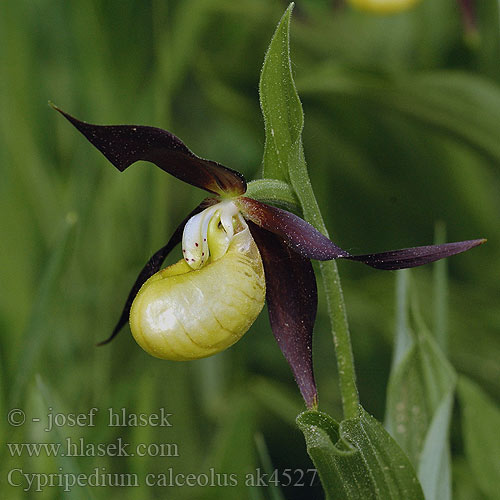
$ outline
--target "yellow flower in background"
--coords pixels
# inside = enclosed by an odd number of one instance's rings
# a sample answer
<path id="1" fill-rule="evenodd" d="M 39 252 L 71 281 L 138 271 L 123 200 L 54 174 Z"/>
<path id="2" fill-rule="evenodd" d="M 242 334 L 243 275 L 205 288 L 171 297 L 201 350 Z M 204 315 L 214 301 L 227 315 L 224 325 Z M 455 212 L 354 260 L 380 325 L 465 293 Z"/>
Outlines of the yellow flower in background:
<path id="1" fill-rule="evenodd" d="M 387 14 L 395 13 L 410 9 L 421 0 L 348 0 L 349 3 L 360 10 L 372 12 L 372 13 Z"/>

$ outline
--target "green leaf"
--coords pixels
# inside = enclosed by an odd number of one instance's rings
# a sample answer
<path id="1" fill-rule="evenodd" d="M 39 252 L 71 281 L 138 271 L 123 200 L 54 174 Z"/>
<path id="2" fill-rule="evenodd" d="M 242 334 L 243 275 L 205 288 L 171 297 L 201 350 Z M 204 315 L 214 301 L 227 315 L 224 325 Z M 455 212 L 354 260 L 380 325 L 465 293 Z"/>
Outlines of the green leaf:
<path id="1" fill-rule="evenodd" d="M 458 393 L 462 414 L 462 424 L 466 456 L 474 475 L 475 479 L 481 490 L 488 498 L 498 499 L 498 481 L 500 477 L 500 410 L 485 392 L 475 383 L 465 377 L 460 377 L 458 384 Z"/>
<path id="2" fill-rule="evenodd" d="M 391 375 L 388 388 L 388 427 L 397 440 L 412 460 L 414 464 L 418 464 L 419 459 L 429 427 L 438 408 L 455 384 L 455 376 L 453 370 L 446 359 L 439 350 L 433 338 L 427 332 L 419 332 L 412 346 Z"/>
<path id="3" fill-rule="evenodd" d="M 456 374 L 430 333 L 425 326 L 416 306 L 416 300 L 408 301 L 406 278 L 410 274 L 405 270 L 405 281 L 399 280 L 398 295 L 398 327 L 396 337 L 396 344 L 399 348 L 397 361 L 393 365 L 388 386 L 386 424 L 387 428 L 406 452 L 419 473 L 419 477 L 427 499 L 441 500 L 451 497 L 450 455 L 448 441 L 448 435 L 456 378 Z M 410 316 L 408 302 L 413 302 Z M 403 353 L 402 346 L 407 350 Z"/>
<path id="4" fill-rule="evenodd" d="M 281 19 L 273 36 L 266 54 L 261 74 L 259 88 L 261 106 L 265 124 L 265 145 L 263 161 L 263 177 L 274 178 L 282 180 L 288 180 L 289 156 L 292 147 L 300 138 L 304 121 L 302 108 L 293 79 L 292 74 L 289 45 L 290 18 L 294 6 L 292 2 Z"/>
<path id="5" fill-rule="evenodd" d="M 317 469 L 325 491 L 326 499 L 336 500 L 373 499 L 387 500 L 394 499 L 424 499 L 423 493 L 412 465 L 402 450 L 378 421 L 371 416 L 360 405 L 358 417 L 343 421 L 339 424 L 327 414 L 315 411 L 306 411 L 297 416 L 297 424 L 304 434 L 308 451 Z"/>
<path id="6" fill-rule="evenodd" d="M 420 458 L 418 470 L 418 475 L 425 493 L 426 500 L 443 500 L 452 498 L 451 481 L 451 460 L 450 451 L 448 443 L 450 420 L 453 406 L 454 392 L 452 389 L 443 399 L 435 413 L 426 435 Z"/>
<path id="7" fill-rule="evenodd" d="M 289 181 L 296 193 L 302 207 L 305 219 L 313 225 L 324 234 L 328 235 L 316 200 L 312 188 L 307 170 L 302 143 L 302 131 L 304 124 L 304 117 L 301 102 L 297 92 L 291 66 L 289 32 L 291 13 L 295 4 L 291 3 L 279 23 L 266 54 L 260 80 L 260 99 L 265 125 L 265 146 L 263 160 L 263 177 L 269 177 Z"/>
<path id="8" fill-rule="evenodd" d="M 409 330 L 408 305 L 408 295 L 407 291 L 409 286 L 410 270 L 406 269 L 407 270 L 401 270 L 396 273 L 396 322 L 395 327 L 396 335 L 394 347 L 392 370 L 400 363 L 402 359 L 409 350 L 413 344 L 413 340 Z"/>

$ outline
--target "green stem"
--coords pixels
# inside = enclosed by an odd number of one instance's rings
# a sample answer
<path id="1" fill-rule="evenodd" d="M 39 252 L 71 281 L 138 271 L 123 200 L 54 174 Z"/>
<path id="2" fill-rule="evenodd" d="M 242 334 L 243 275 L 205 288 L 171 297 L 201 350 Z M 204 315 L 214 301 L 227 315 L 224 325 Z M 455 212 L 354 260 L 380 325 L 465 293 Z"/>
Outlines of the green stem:
<path id="1" fill-rule="evenodd" d="M 294 211 L 300 210 L 298 200 L 294 190 L 288 183 L 275 179 L 258 179 L 248 183 L 247 189 L 245 196 L 256 199 L 263 202 L 283 206 L 283 208 Z"/>
<path id="2" fill-rule="evenodd" d="M 311 186 L 303 151 L 301 137 L 304 121 L 304 115 L 293 77 L 290 55 L 290 16 L 295 4 L 291 3 L 278 24 L 266 54 L 259 85 L 260 100 L 265 124 L 266 138 L 263 161 L 263 175 L 285 181 L 289 181 L 302 207 L 304 218 L 328 237 L 327 231 Z M 337 359 L 344 418 L 358 418 L 359 402 L 347 317 L 339 277 L 335 261 L 321 262 L 320 267 L 323 278 Z M 281 196 L 287 196 L 286 182 L 276 187 L 281 190 Z"/>
<path id="3" fill-rule="evenodd" d="M 320 262 L 320 268 L 323 280 L 336 354 L 343 411 L 344 419 L 354 418 L 358 417 L 359 396 L 357 388 L 355 370 L 348 323 L 343 294 L 336 262 L 332 261 Z M 328 237 L 328 232 L 324 223 L 306 168 L 289 168 L 290 180 L 303 209 L 304 218 L 313 225 L 321 232 Z M 296 144 L 299 149 L 298 155 L 291 154 L 290 158 L 299 158 L 301 163 L 305 164 L 301 142 Z"/>

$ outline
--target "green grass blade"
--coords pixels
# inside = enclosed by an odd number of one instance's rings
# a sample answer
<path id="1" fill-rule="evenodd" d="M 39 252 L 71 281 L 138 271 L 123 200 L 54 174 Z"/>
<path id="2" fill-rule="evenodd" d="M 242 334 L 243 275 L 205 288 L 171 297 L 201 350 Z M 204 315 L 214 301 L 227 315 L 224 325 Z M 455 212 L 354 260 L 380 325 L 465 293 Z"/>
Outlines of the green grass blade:
<path id="1" fill-rule="evenodd" d="M 454 397 L 454 390 L 450 390 L 442 399 L 441 403 L 438 407 L 429 426 L 423 446 L 419 461 L 418 474 L 426 500 L 452 500 L 451 475 L 451 456 L 448 442 L 449 436 L 449 429 Z"/>
<path id="2" fill-rule="evenodd" d="M 40 355 L 51 333 L 48 327 L 49 313 L 49 307 L 57 293 L 58 280 L 63 272 L 68 255 L 68 247 L 77 219 L 75 213 L 71 213 L 66 216 L 61 233 L 42 275 L 36 299 L 33 306 L 29 322 L 23 337 L 23 343 L 19 360 L 16 367 L 16 371 L 10 396 L 11 405 L 17 406 L 22 397 L 25 386 L 35 369 Z"/>
<path id="3" fill-rule="evenodd" d="M 272 477 L 274 471 L 277 471 L 273 466 L 271 459 L 264 436 L 260 433 L 255 433 L 255 441 L 258 455 L 263 468 L 268 477 Z M 280 489 L 275 482 L 269 482 L 268 491 L 269 489 L 269 499 L 272 500 L 285 500 L 285 499 Z"/>

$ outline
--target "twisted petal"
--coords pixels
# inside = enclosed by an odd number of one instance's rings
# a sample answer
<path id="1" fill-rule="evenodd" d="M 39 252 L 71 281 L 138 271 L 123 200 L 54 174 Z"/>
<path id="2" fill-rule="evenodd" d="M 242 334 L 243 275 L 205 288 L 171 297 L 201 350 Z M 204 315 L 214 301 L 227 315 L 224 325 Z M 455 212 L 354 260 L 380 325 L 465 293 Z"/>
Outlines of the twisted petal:
<path id="1" fill-rule="evenodd" d="M 53 105 L 54 109 L 58 111 L 84 135 L 118 170 L 123 171 L 132 164 L 140 160 L 152 162 L 165 171 L 183 181 L 216 194 L 227 194 L 236 195 L 243 194 L 246 190 L 246 183 L 242 174 L 221 165 L 216 162 L 200 158 L 190 151 L 181 140 L 169 132 L 158 128 L 146 126 L 118 125 L 109 126 L 95 125 L 80 121 Z"/>
<path id="2" fill-rule="evenodd" d="M 108 338 L 97 345 L 104 345 L 110 342 L 119 332 L 122 328 L 129 320 L 130 310 L 135 297 L 142 286 L 152 275 L 158 272 L 164 261 L 173 248 L 181 241 L 184 227 L 189 219 L 206 208 L 207 200 L 204 200 L 201 204 L 192 211 L 181 223 L 177 228 L 165 246 L 158 250 L 148 261 L 140 272 L 128 296 L 120 317 L 109 338 Z"/>
<path id="3" fill-rule="evenodd" d="M 415 267 L 422 265 L 466 251 L 485 242 L 486 239 L 471 240 L 437 245 L 422 246 L 373 254 L 350 256 L 344 258 L 351 260 L 362 262 L 374 268 L 388 270 L 394 270 Z"/>
<path id="4" fill-rule="evenodd" d="M 310 260 L 301 256 L 295 252 L 278 236 L 270 233 L 249 222 L 249 227 L 259 249 L 263 261 L 266 280 L 266 294 L 271 328 L 280 348 L 291 368 L 302 395 L 308 408 L 317 406 L 317 392 L 313 373 L 312 354 L 312 336 L 317 307 L 317 292 L 315 276 Z"/>
<path id="5" fill-rule="evenodd" d="M 347 258 L 351 255 L 337 246 L 325 236 L 308 223 L 296 215 L 292 213 L 247 197 L 240 197 L 238 202 L 245 217 L 259 226 L 281 237 L 286 244 L 303 257 L 309 259 L 322 260 L 329 260 L 339 258 Z"/>

